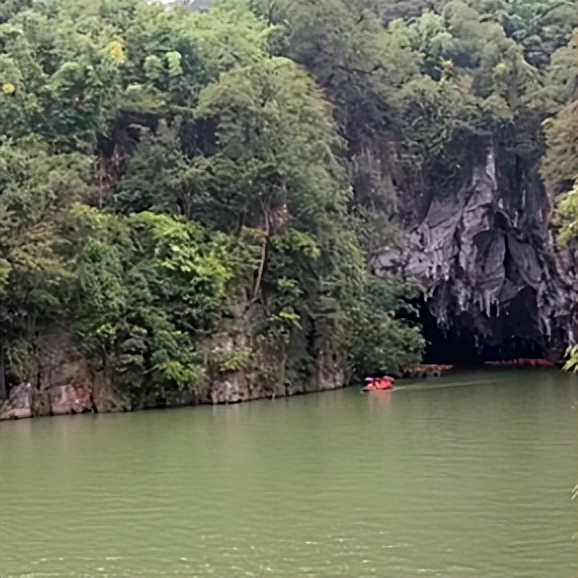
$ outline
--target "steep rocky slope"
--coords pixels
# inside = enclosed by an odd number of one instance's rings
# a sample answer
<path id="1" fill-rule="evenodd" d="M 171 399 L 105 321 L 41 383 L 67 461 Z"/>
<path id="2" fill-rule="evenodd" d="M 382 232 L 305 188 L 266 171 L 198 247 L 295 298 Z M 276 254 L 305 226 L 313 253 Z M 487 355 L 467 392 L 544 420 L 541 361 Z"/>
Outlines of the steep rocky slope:
<path id="1" fill-rule="evenodd" d="M 426 312 L 436 318 L 438 326 L 444 331 L 472 338 L 480 356 L 506 356 L 513 351 L 513 342 L 521 340 L 537 355 L 558 356 L 564 344 L 572 341 L 576 330 L 576 308 L 578 287 L 576 281 L 576 253 L 556 250 L 547 226 L 550 203 L 540 180 L 522 169 L 506 151 L 489 146 L 485 163 L 473 167 L 469 181 L 455 194 L 442 197 L 430 196 L 421 208 L 423 218 L 417 218 L 404 231 L 398 243 L 384 248 L 373 260 L 372 267 L 377 275 L 395 274 L 418 281 L 423 289 Z"/>

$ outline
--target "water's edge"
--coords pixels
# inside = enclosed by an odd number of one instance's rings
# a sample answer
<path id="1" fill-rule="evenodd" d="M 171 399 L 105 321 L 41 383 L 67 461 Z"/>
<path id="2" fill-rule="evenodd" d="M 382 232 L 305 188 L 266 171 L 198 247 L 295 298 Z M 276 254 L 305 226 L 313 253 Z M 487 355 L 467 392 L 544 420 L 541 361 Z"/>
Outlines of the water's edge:
<path id="1" fill-rule="evenodd" d="M 296 397 L 348 388 L 357 388 L 362 389 L 360 385 L 345 384 L 326 387 L 287 390 L 285 393 L 277 391 L 270 393 L 259 392 L 255 395 L 249 395 L 216 401 L 204 398 L 194 394 L 183 394 L 183 397 L 188 399 L 167 401 L 163 400 L 155 402 L 148 401 L 141 407 L 131 407 L 127 404 L 120 403 L 105 409 L 99 409 L 91 399 L 91 403 L 76 409 L 74 400 L 67 404 L 67 408 L 60 411 L 49 411 L 38 413 L 33 413 L 34 401 L 22 401 L 21 397 L 32 397 L 29 384 L 22 384 L 12 389 L 9 398 L 5 401 L 0 410 L 0 422 L 16 421 L 26 419 L 94 414 L 132 413 L 145 412 L 151 410 L 176 409 L 188 407 L 223 405 L 237 405 L 256 401 L 281 399 L 291 397 Z"/>
<path id="2" fill-rule="evenodd" d="M 261 388 L 251 388 L 243 379 L 239 384 L 233 375 L 229 375 L 203 392 L 188 392 L 169 399 L 156 398 L 146 400 L 140 407 L 136 407 L 116 395 L 110 386 L 103 387 L 96 379 L 91 383 L 90 390 L 86 392 L 86 386 L 66 385 L 54 385 L 42 391 L 34 391 L 28 382 L 11 389 L 9 398 L 0 406 L 0 422 L 14 421 L 40 417 L 54 417 L 68 415 L 131 413 L 153 410 L 174 409 L 189 407 L 224 405 L 235 405 L 253 401 L 280 399 L 351 388 L 362 388 L 361 384 L 343 383 L 337 380 L 327 380 L 307 385 L 278 387 L 271 391 Z M 397 381 L 395 390 L 402 389 L 412 384 L 421 383 L 427 388 L 434 387 L 442 374 L 459 375 L 463 370 L 455 369 L 450 366 L 420 365 L 423 371 L 415 373 L 414 378 L 408 378 Z M 501 370 L 487 366 L 483 371 L 485 376 Z M 539 372 L 550 372 L 551 368 L 538 370 Z"/>

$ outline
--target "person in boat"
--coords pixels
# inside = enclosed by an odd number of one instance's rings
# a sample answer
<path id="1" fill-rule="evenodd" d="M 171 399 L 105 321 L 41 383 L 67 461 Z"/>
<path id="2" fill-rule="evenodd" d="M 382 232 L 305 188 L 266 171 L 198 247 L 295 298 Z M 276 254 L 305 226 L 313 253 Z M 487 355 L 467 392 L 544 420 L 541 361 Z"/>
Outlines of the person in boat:
<path id="1" fill-rule="evenodd" d="M 379 378 L 366 378 L 367 385 L 363 389 L 367 391 L 386 390 L 393 389 L 393 385 L 396 379 L 386 375 Z"/>
<path id="2" fill-rule="evenodd" d="M 394 384 L 396 380 L 392 377 L 387 375 L 384 375 L 380 380 L 383 385 L 385 389 L 393 389 Z"/>

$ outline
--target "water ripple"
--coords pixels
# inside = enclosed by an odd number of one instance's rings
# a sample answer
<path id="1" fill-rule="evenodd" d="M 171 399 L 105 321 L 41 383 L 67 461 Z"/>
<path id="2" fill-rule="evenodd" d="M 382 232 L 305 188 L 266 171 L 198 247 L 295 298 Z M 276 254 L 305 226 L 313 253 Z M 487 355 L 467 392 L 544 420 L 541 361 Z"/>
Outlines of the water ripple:
<path id="1" fill-rule="evenodd" d="M 576 395 L 576 382 L 561 374 L 534 372 L 492 373 L 444 378 L 429 390 L 424 381 L 384 397 L 361 395 L 354 389 L 292 399 L 225 407 L 35 420 L 0 425 L 0 493 L 3 498 L 0 513 L 0 568 L 3 578 L 179 576 L 335 577 L 370 576 L 469 578 L 573 576 L 575 517 L 569 493 L 575 482 L 576 416 L 568 407 Z"/>

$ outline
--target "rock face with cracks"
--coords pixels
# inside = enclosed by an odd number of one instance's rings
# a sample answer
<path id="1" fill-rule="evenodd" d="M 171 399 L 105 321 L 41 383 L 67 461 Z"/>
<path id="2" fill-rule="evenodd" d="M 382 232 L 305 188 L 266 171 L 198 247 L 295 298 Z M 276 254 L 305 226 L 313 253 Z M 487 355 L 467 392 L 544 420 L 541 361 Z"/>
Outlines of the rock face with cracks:
<path id="1" fill-rule="evenodd" d="M 70 334 L 66 331 L 57 329 L 38 339 L 36 346 L 37 367 L 34 383 L 26 382 L 11 387 L 9 398 L 0 407 L 0 420 L 53 415 L 78 414 L 83 413 L 121 411 L 127 407 L 120 398 L 114 393 L 110 384 L 102 372 L 96 373 L 90 370 L 88 362 L 74 345 Z"/>
<path id="2" fill-rule="evenodd" d="M 92 370 L 88 361 L 78 350 L 70 333 L 65 330 L 56 330 L 38 339 L 36 355 L 38 365 L 34 383 L 24 382 L 13 386 L 6 401 L 0 405 L 0 420 L 20 419 L 41 416 L 90 413 L 103 413 L 162 407 L 172 407 L 203 404 L 229 404 L 265 398 L 282 397 L 317 391 L 336 389 L 344 386 L 347 381 L 343 372 L 320 359 L 315 379 L 288 386 L 280 380 L 270 383 L 250 378 L 243 368 L 215 373 L 201 392 L 183 391 L 161 398 L 151 395 L 144 398 L 140 406 L 132 406 L 128 400 L 121 397 L 103 371 L 97 372 Z M 231 353 L 238 344 L 230 334 L 222 333 L 216 341 L 216 350 Z"/>
<path id="3" fill-rule="evenodd" d="M 384 247 L 373 259 L 372 268 L 377 275 L 384 276 L 393 274 L 418 281 L 423 290 L 426 306 L 443 330 L 473 336 L 480 349 L 485 344 L 495 346 L 514 338 L 530 339 L 542 353 L 558 356 L 566 344 L 574 342 L 577 337 L 576 316 L 578 293 L 575 252 L 557 250 L 547 227 L 550 205 L 547 195 L 539 179 L 527 174 L 508 158 L 508 153 L 490 148 L 487 153 L 486 163 L 473 167 L 469 181 L 455 195 L 439 196 L 433 195 L 422 214 L 426 216 L 405 230 L 397 246 Z"/>

